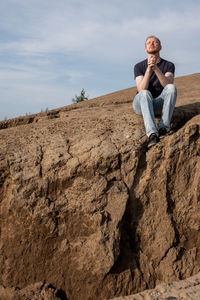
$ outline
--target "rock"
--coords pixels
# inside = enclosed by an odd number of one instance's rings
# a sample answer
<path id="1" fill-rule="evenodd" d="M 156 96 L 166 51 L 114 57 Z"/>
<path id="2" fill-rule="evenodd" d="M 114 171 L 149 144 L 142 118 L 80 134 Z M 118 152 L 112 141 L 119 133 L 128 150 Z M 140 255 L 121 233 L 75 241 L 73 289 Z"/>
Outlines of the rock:
<path id="1" fill-rule="evenodd" d="M 155 289 L 139 293 L 134 295 L 115 298 L 111 300 L 199 300 L 200 294 L 200 273 L 198 273 L 198 274 L 191 277 L 186 280 L 182 280 L 168 284 L 169 285 L 162 284 L 158 285 Z"/>
<path id="2" fill-rule="evenodd" d="M 172 124 L 172 134 L 163 138 L 157 145 L 148 151 L 146 147 L 147 139 L 144 133 L 143 119 L 133 112 L 131 103 L 135 93 L 135 87 L 77 104 L 44 113 L 1 122 L 0 127 L 0 218 L 1 225 L 0 262 L 1 273 L 0 282 L 3 289 L 23 290 L 33 284 L 40 282 L 47 282 L 61 291 L 69 300 L 86 299 L 107 299 L 122 295 L 127 295 L 142 291 L 147 288 L 154 288 L 156 284 L 189 277 L 200 271 L 200 261 L 199 257 L 200 243 L 199 233 L 200 227 L 200 181 L 199 177 L 200 161 L 199 157 L 200 149 L 199 129 L 200 119 L 199 112 L 200 86 L 195 86 L 198 98 L 191 98 L 190 84 L 195 80 L 199 81 L 199 73 L 190 76 L 176 79 L 178 89 L 182 94 L 177 103 Z"/>
<path id="3" fill-rule="evenodd" d="M 68 298 L 64 297 L 62 292 L 57 290 L 52 286 L 44 282 L 40 282 L 31 285 L 23 289 L 15 288 L 5 288 L 1 286 L 0 287 L 0 294 L 1 300 L 26 300 L 30 299 L 35 300 L 53 300 L 66 299 Z"/>

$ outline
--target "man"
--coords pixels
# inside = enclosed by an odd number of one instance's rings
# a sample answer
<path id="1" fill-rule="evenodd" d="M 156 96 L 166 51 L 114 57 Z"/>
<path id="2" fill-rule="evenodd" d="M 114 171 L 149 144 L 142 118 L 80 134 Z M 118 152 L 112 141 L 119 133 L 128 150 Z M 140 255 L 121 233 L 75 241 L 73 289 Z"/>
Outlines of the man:
<path id="1" fill-rule="evenodd" d="M 159 141 L 159 136 L 162 136 L 166 134 L 170 131 L 170 124 L 176 100 L 177 93 L 175 85 L 173 84 L 174 78 L 175 67 L 173 63 L 163 59 L 160 56 L 160 51 L 162 48 L 160 40 L 154 36 L 148 36 L 145 42 L 145 50 L 149 57 L 135 65 L 134 70 L 135 80 L 136 78 L 137 93 L 133 102 L 133 107 L 136 113 L 143 116 L 144 124 L 147 136 L 148 136 L 149 140 L 148 146 L 149 148 Z M 162 115 L 157 129 L 155 119 L 155 115 Z"/>

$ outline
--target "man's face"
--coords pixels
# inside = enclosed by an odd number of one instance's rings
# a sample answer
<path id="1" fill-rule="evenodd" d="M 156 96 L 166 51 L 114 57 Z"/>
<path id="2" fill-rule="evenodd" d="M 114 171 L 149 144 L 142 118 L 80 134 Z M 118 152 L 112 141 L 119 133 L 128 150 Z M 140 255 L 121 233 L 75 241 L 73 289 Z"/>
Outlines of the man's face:
<path id="1" fill-rule="evenodd" d="M 148 54 L 154 54 L 158 53 L 161 49 L 161 45 L 160 45 L 159 41 L 158 41 L 154 38 L 150 38 L 146 41 L 145 45 L 145 49 Z"/>

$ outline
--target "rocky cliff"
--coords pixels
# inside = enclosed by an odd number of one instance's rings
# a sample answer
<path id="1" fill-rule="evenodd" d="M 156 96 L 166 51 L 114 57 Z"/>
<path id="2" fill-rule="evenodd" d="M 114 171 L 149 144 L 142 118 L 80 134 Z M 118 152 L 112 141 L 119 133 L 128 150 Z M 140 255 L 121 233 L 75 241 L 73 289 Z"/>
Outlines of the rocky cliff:
<path id="1" fill-rule="evenodd" d="M 190 278 L 169 283 L 170 284 L 159 284 L 155 289 L 151 290 L 147 290 L 143 292 L 129 296 L 122 296 L 111 300 L 199 300 L 200 298 L 200 273 L 199 273 L 191 277 L 190 277 Z"/>
<path id="2" fill-rule="evenodd" d="M 171 134 L 165 137 L 155 146 L 147 151 L 147 139 L 144 133 L 143 120 L 132 111 L 132 102 L 136 89 L 131 88 L 77 104 L 38 114 L 0 122 L 0 220 L 1 224 L 0 257 L 0 292 L 2 299 L 57 299 L 80 300 L 109 299 L 122 295 L 129 295 L 150 288 L 154 288 L 156 284 L 189 277 L 200 271 L 200 137 L 200 88 L 199 84 L 200 73 L 175 79 L 178 90 L 177 105 L 173 117 Z"/>

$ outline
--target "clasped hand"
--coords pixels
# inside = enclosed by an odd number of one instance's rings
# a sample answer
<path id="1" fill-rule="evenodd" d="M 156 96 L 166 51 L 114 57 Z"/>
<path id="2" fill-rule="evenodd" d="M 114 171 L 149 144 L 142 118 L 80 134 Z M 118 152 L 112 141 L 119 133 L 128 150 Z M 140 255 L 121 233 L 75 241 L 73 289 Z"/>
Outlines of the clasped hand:
<path id="1" fill-rule="evenodd" d="M 155 70 L 156 66 L 156 57 L 152 55 L 153 56 L 149 56 L 148 59 L 148 66 L 151 70 Z"/>

